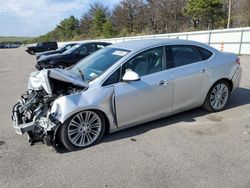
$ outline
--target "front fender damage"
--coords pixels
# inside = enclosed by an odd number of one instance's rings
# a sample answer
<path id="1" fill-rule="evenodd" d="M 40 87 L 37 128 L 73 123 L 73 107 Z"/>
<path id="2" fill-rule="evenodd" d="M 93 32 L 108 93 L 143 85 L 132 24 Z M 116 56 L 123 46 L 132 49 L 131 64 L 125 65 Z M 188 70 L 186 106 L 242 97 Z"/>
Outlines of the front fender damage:
<path id="1" fill-rule="evenodd" d="M 78 94 L 64 96 L 55 100 L 53 104 L 51 109 L 51 113 L 59 122 L 63 123 L 70 117 L 78 112 L 85 110 L 97 110 L 103 112 L 106 116 L 109 122 L 110 128 L 111 129 L 116 129 L 117 127 L 115 108 L 114 88 L 113 87 L 109 87 L 104 90 L 101 88 L 90 89 L 85 92 L 77 93 Z"/>

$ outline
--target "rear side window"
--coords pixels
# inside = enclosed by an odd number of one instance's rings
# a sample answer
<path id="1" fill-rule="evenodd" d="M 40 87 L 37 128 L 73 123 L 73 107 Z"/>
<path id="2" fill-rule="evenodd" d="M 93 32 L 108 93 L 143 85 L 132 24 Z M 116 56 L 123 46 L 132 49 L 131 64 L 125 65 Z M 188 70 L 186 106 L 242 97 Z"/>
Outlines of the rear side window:
<path id="1" fill-rule="evenodd" d="M 212 56 L 212 52 L 211 52 L 208 50 L 201 47 L 197 47 L 200 53 L 201 57 L 202 60 L 206 60 Z"/>
<path id="2" fill-rule="evenodd" d="M 174 67 L 177 67 L 193 63 L 200 61 L 201 61 L 201 57 L 199 52 L 194 46 L 184 45 L 173 45 L 175 46 L 171 46 L 171 51 L 172 59 Z"/>
<path id="3" fill-rule="evenodd" d="M 83 45 L 77 48 L 77 49 L 74 53 L 81 55 L 85 55 L 87 53 L 87 49 L 86 45 Z"/>

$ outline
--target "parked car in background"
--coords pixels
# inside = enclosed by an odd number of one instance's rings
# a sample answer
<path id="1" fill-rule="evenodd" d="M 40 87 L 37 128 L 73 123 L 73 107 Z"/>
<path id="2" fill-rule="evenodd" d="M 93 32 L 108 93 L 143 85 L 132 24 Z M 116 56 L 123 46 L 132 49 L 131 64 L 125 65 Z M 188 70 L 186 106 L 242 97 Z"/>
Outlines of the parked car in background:
<path id="1" fill-rule="evenodd" d="M 6 44 L 1 44 L 0 42 L 0 49 L 2 49 L 6 48 L 5 45 Z"/>
<path id="2" fill-rule="evenodd" d="M 57 42 L 40 42 L 42 43 L 38 43 L 34 46 L 28 46 L 26 50 L 26 52 L 27 52 L 32 55 L 33 55 L 38 52 L 42 52 L 52 50 L 56 50 L 58 47 Z"/>
<path id="3" fill-rule="evenodd" d="M 54 143 L 56 138 L 60 139 L 62 144 L 69 150 L 75 150 L 93 145 L 100 142 L 105 133 L 117 131 L 129 127 L 164 117 L 194 108 L 202 106 L 210 112 L 217 112 L 225 109 L 231 94 L 239 85 L 242 72 L 239 58 L 235 54 L 221 52 L 205 44 L 187 40 L 167 39 L 150 39 L 152 40 L 128 41 L 109 46 L 96 52 L 85 58 L 75 65 L 68 69 L 52 69 L 33 72 L 29 77 L 28 91 L 13 108 L 13 124 L 17 133 L 22 134 L 27 132 L 31 142 L 44 140 L 49 144 Z"/>
<path id="4" fill-rule="evenodd" d="M 0 43 L 0 49 L 12 48 L 16 48 L 20 47 L 21 43 Z"/>
<path id="5" fill-rule="evenodd" d="M 80 43 L 75 45 L 71 48 L 67 50 L 61 54 L 56 54 L 45 56 L 43 56 L 39 59 L 38 60 L 36 66 L 37 69 L 40 70 L 44 68 L 65 68 L 72 65 L 76 63 L 87 56 L 94 52 L 107 46 L 111 44 L 112 43 L 102 42 L 88 42 L 84 43 Z"/>
<path id="6" fill-rule="evenodd" d="M 39 53 L 36 54 L 36 59 L 39 60 L 41 56 L 45 56 L 55 54 L 60 54 L 69 49 L 73 46 L 77 44 L 78 43 L 70 43 L 66 44 L 55 50 L 48 51 Z"/>

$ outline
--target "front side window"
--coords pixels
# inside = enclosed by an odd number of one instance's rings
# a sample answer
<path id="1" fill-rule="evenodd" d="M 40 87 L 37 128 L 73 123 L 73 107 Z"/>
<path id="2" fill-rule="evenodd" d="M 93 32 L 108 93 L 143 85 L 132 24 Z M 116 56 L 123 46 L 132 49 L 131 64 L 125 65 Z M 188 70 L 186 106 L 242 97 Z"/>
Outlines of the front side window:
<path id="1" fill-rule="evenodd" d="M 94 53 L 92 52 L 96 51 L 96 44 L 89 44 L 85 47 L 87 47 L 86 52 L 87 54 Z"/>
<path id="2" fill-rule="evenodd" d="M 74 51 L 75 54 L 84 55 L 87 53 L 87 49 L 86 45 L 84 45 L 80 46 L 76 51 Z"/>
<path id="3" fill-rule="evenodd" d="M 67 50 L 71 48 L 73 46 L 69 45 L 65 47 L 65 50 Z"/>
<path id="4" fill-rule="evenodd" d="M 42 47 L 43 45 L 43 43 L 37 43 L 37 47 Z"/>
<path id="5" fill-rule="evenodd" d="M 77 44 L 75 45 L 64 52 L 62 53 L 65 54 L 70 54 L 74 52 L 74 50 L 75 52 L 77 48 L 78 49 L 81 45 L 82 44 Z"/>
<path id="6" fill-rule="evenodd" d="M 140 76 L 142 76 L 157 72 L 162 71 L 164 68 L 163 49 L 165 48 L 161 47 L 156 47 L 158 48 L 151 49 L 143 52 L 137 55 L 123 65 L 123 74 L 129 69 L 135 72 Z"/>
<path id="7" fill-rule="evenodd" d="M 175 46 L 171 46 L 171 50 L 172 58 L 174 66 L 175 67 L 177 67 L 193 63 L 200 61 L 201 61 L 201 58 L 199 52 L 194 46 L 184 45 L 173 45 Z"/>

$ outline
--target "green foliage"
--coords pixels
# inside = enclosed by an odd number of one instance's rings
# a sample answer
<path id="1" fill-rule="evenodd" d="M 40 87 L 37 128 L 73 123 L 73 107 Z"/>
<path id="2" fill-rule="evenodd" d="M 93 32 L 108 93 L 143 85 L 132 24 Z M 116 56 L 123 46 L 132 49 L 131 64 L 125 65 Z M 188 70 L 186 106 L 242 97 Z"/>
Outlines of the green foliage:
<path id="1" fill-rule="evenodd" d="M 24 42 L 32 39 L 34 38 L 31 37 L 20 37 L 10 36 L 4 37 L 6 36 L 0 36 L 0 43 L 26 43 Z"/>
<path id="2" fill-rule="evenodd" d="M 73 16 L 62 20 L 54 30 L 42 36 L 40 36 L 28 42 L 31 43 L 46 41 L 61 41 L 80 40 L 97 38 L 122 37 L 134 35 L 143 35 L 155 33 L 162 33 L 188 31 L 210 29 L 225 28 L 227 21 L 227 6 L 228 0 L 123 0 L 110 10 L 98 1 L 90 6 L 90 8 L 79 20 Z M 249 12 L 250 4 L 250 0 L 240 0 L 239 4 L 237 0 L 234 0 L 232 21 L 237 27 L 244 26 L 249 26 L 250 22 L 250 16 Z"/>
<path id="3" fill-rule="evenodd" d="M 184 15 L 191 17 L 194 23 L 194 27 L 197 28 L 200 26 L 202 29 L 209 28 L 207 29 L 212 29 L 220 23 L 224 22 L 221 20 L 225 19 L 226 14 L 223 9 L 223 5 L 220 0 L 189 0 L 184 8 Z"/>
<path id="4" fill-rule="evenodd" d="M 92 22 L 92 26 L 91 29 L 94 34 L 94 36 L 98 36 L 96 37 L 102 36 L 102 31 L 104 23 L 105 25 L 106 20 L 106 16 L 104 10 L 103 10 L 99 8 L 95 10 Z"/>
<path id="5" fill-rule="evenodd" d="M 102 29 L 102 36 L 106 38 L 108 38 L 112 37 L 114 33 L 113 28 L 111 21 L 108 20 L 103 24 Z"/>
<path id="6" fill-rule="evenodd" d="M 57 26 L 57 27 L 59 34 L 59 38 L 63 40 L 68 40 L 72 39 L 75 35 L 79 34 L 79 21 L 73 16 L 68 17 L 70 18 L 65 19 L 62 21 L 61 22 L 59 26 Z"/>

